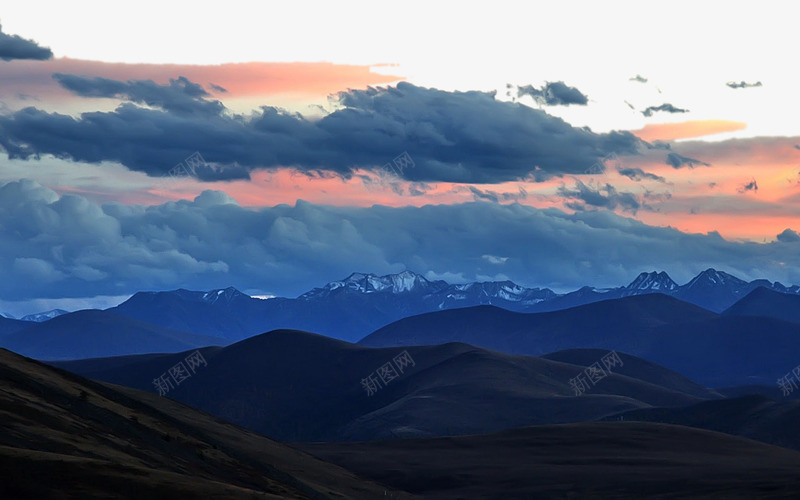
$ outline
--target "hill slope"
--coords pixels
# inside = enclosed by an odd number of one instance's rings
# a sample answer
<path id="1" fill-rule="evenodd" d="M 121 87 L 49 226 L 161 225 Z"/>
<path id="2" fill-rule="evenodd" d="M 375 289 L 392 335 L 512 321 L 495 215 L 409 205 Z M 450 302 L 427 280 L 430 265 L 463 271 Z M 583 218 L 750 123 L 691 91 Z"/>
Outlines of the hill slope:
<path id="1" fill-rule="evenodd" d="M 375 498 L 383 495 L 386 488 L 357 478 L 349 472 L 165 398 L 129 389 L 105 386 L 0 349 L 0 416 L 4 429 L 0 436 L 0 466 L 4 472 L 0 492 L 2 498 L 326 498 L 332 497 Z"/>
<path id="2" fill-rule="evenodd" d="M 580 348 L 594 348 L 620 351 L 654 362 L 709 387 L 762 384 L 769 385 L 797 364 L 797 357 L 800 352 L 800 324 L 769 318 L 722 316 L 662 294 L 650 294 L 598 302 L 557 312 L 529 314 L 517 313 L 486 306 L 430 313 L 404 319 L 378 330 L 360 341 L 360 345 L 379 347 L 437 344 L 444 342 L 461 342 L 515 354 L 540 355 L 561 350 Z"/>
<path id="3" fill-rule="evenodd" d="M 201 350 L 208 364 L 198 368 L 195 375 L 168 392 L 168 396 L 279 440 L 298 441 L 329 440 L 364 440 L 398 436 L 428 436 L 478 433 L 533 424 L 590 420 L 629 409 L 656 406 L 680 406 L 720 396 L 663 368 L 649 365 L 649 369 L 635 369 L 644 362 L 619 354 L 634 370 L 610 374 L 579 398 L 570 386 L 570 380 L 583 372 L 585 366 L 540 358 L 509 355 L 454 343 L 429 347 L 371 349 L 304 332 L 275 330 L 217 350 Z M 87 360 L 57 364 L 86 376 L 154 392 L 153 380 L 185 357 L 185 353 L 127 361 Z M 379 382 L 378 368 L 393 363 L 397 378 L 387 383 Z M 370 396 L 361 382 L 371 376 L 380 387 Z M 398 368 L 396 358 L 406 351 L 410 362 Z M 591 353 L 599 359 L 607 350 Z"/>
<path id="4" fill-rule="evenodd" d="M 800 295 L 789 294 L 777 292 L 763 287 L 758 287 L 742 299 L 723 312 L 724 315 L 733 316 L 751 316 L 771 318 L 800 323 Z"/>
<path id="5" fill-rule="evenodd" d="M 62 315 L 42 323 L 27 323 L 29 326 L 23 330 L 8 334 L 0 338 L 0 346 L 22 355 L 38 359 L 56 360 L 110 356 L 157 352 L 175 352 L 197 347 L 227 343 L 224 339 L 171 330 L 134 320 L 108 311 L 92 310 L 84 310 Z"/>
<path id="6" fill-rule="evenodd" d="M 348 468 L 363 476 L 430 498 L 514 498 L 694 498 L 750 499 L 755 498 L 797 498 L 800 493 L 800 453 L 793 451 L 723 434 L 677 426 L 647 423 L 607 422 L 534 427 L 481 436 L 338 444 L 334 443 L 302 445 L 310 453 Z"/>
<path id="7" fill-rule="evenodd" d="M 800 436 L 797 432 L 797 426 L 800 421 L 800 400 L 782 400 L 776 401 L 760 395 L 750 395 L 741 397 L 704 402 L 680 408 L 653 408 L 629 411 L 608 418 L 613 420 L 620 418 L 625 420 L 670 423 L 711 430 L 741 436 L 784 447 L 800 450 Z"/>

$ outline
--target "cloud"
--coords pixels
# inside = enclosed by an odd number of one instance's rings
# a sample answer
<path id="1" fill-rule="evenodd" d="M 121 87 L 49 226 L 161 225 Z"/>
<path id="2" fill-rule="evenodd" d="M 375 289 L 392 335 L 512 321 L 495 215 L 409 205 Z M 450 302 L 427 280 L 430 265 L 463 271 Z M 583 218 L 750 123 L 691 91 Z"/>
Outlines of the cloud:
<path id="1" fill-rule="evenodd" d="M 209 83 L 209 87 L 213 90 L 220 93 L 227 93 L 228 91 L 227 89 L 221 86 L 217 85 L 213 83 Z"/>
<path id="2" fill-rule="evenodd" d="M 501 257 L 490 255 L 482 255 L 481 258 L 487 261 L 492 264 L 504 264 L 508 259 L 508 257 Z"/>
<path id="3" fill-rule="evenodd" d="M 539 90 L 531 85 L 521 86 L 517 86 L 517 93 L 518 97 L 529 95 L 538 103 L 542 105 L 586 105 L 588 102 L 588 97 L 581 92 L 577 88 L 566 85 L 563 81 L 556 82 L 546 82 L 544 86 Z"/>
<path id="4" fill-rule="evenodd" d="M 59 195 L 28 180 L 0 185 L 0 300 L 10 301 L 37 298 L 119 296 L 142 290 L 184 288 L 205 290 L 229 285 L 258 294 L 295 296 L 329 280 L 340 279 L 357 269 L 384 274 L 409 269 L 428 274 L 461 276 L 466 280 L 495 273 L 497 265 L 484 255 L 504 259 L 503 273 L 524 285 L 573 289 L 586 284 L 609 286 L 627 282 L 641 270 L 664 270 L 683 282 L 706 267 L 722 267 L 745 278 L 763 277 L 789 283 L 800 283 L 800 252 L 781 241 L 765 244 L 726 241 L 717 234 L 688 234 L 669 227 L 656 227 L 603 210 L 566 213 L 557 209 L 538 209 L 517 204 L 474 203 L 395 208 L 377 205 L 362 208 L 315 205 L 304 201 L 255 210 L 237 205 L 224 193 L 208 191 L 192 201 L 171 202 L 149 207 L 113 203 L 100 206 L 76 195 Z M 606 198 L 615 191 L 602 189 L 600 194 Z"/>
<path id="5" fill-rule="evenodd" d="M 646 180 L 654 180 L 659 182 L 666 183 L 666 178 L 650 173 L 644 171 L 640 168 L 636 167 L 632 167 L 624 168 L 618 167 L 617 170 L 619 174 L 629 178 L 636 181 Z"/>
<path id="6" fill-rule="evenodd" d="M 711 166 L 711 164 L 695 159 L 680 155 L 676 153 L 668 153 L 666 159 L 666 164 L 671 166 L 677 169 L 686 166 L 693 168 L 697 165 L 707 166 Z"/>
<path id="7" fill-rule="evenodd" d="M 752 179 L 750 182 L 745 184 L 738 189 L 738 192 L 742 194 L 747 192 L 748 191 L 754 191 L 754 192 L 758 191 L 758 187 L 757 183 L 755 179 Z"/>
<path id="8" fill-rule="evenodd" d="M 557 190 L 557 194 L 567 200 L 574 200 L 566 202 L 566 206 L 577 211 L 585 211 L 588 207 L 597 208 L 602 208 L 612 210 L 619 208 L 627 212 L 635 213 L 642 208 L 650 208 L 644 206 L 637 196 L 629 192 L 619 192 L 610 184 L 595 187 L 576 180 L 574 188 L 569 188 L 562 186 Z"/>
<path id="9" fill-rule="evenodd" d="M 476 201 L 490 201 L 495 203 L 511 201 L 519 201 L 527 199 L 527 192 L 520 186 L 518 192 L 513 193 L 504 192 L 502 193 L 491 190 L 482 190 L 470 185 L 467 189 L 473 194 Z"/>
<path id="10" fill-rule="evenodd" d="M 629 78 L 629 81 L 633 81 L 641 83 L 647 83 L 648 81 L 648 79 L 638 74 L 636 76 Z"/>
<path id="11" fill-rule="evenodd" d="M 190 81 L 185 76 L 170 80 L 169 84 L 163 85 L 157 84 L 151 80 L 132 80 L 124 82 L 100 77 L 91 78 L 59 73 L 54 73 L 53 78 L 64 88 L 81 97 L 93 97 L 116 98 L 160 108 L 168 112 L 183 116 L 189 115 L 200 116 L 220 116 L 225 109 L 221 102 L 215 100 L 211 101 L 204 99 L 210 95 L 203 87 Z"/>
<path id="12" fill-rule="evenodd" d="M 758 81 L 754 83 L 748 83 L 744 81 L 736 82 L 731 81 L 726 83 L 727 86 L 733 89 L 760 87 L 762 86 L 762 82 Z"/>
<path id="13" fill-rule="evenodd" d="M 673 104 L 665 103 L 658 106 L 651 106 L 642 111 L 642 114 L 647 117 L 651 116 L 656 112 L 681 113 L 686 113 L 690 110 L 675 107 Z"/>
<path id="14" fill-rule="evenodd" d="M 787 228 L 781 233 L 777 235 L 777 240 L 781 242 L 787 243 L 791 243 L 800 241 L 800 236 L 797 232 Z"/>
<path id="15" fill-rule="evenodd" d="M 49 154 L 60 158 L 92 163 L 114 161 L 154 176 L 163 176 L 178 162 L 199 151 L 212 167 L 200 173 L 200 180 L 246 178 L 255 169 L 290 167 L 309 173 L 324 171 L 348 177 L 357 169 L 377 170 L 405 151 L 414 160 L 414 167 L 402 171 L 405 180 L 424 182 L 497 183 L 528 178 L 539 180 L 581 172 L 608 154 L 635 154 L 642 141 L 628 132 L 594 133 L 587 128 L 577 128 L 556 117 L 524 105 L 496 100 L 493 94 L 480 92 L 448 92 L 401 83 L 394 87 L 351 90 L 338 95 L 339 109 L 315 121 L 267 105 L 250 117 L 220 111 L 219 102 L 206 99 L 200 87 L 180 78 L 164 86 L 135 80 L 126 82 L 59 75 L 59 81 L 84 95 L 119 96 L 156 107 L 152 109 L 125 102 L 114 111 L 84 113 L 77 117 L 25 108 L 9 116 L 0 116 L 0 144 L 12 159 L 27 159 Z"/>
<path id="16" fill-rule="evenodd" d="M 0 26 L 0 59 L 5 61 L 18 60 L 47 60 L 53 58 L 53 53 L 49 48 L 41 47 L 34 41 L 25 39 L 17 35 L 10 35 L 2 32 L 2 26 Z"/>

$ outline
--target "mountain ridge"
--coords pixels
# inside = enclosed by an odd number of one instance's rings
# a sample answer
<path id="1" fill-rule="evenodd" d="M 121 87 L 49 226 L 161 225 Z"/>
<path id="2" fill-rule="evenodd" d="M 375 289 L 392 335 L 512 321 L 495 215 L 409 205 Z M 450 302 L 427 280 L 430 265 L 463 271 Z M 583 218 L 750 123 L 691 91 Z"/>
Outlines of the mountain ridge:
<path id="1" fill-rule="evenodd" d="M 121 304 L 110 309 L 126 316 L 163 327 L 225 338 L 234 341 L 275 329 L 288 328 L 312 331 L 347 341 L 357 341 L 381 327 L 405 317 L 436 311 L 484 305 L 493 305 L 516 312 L 547 312 L 561 310 L 609 299 L 656 293 L 665 294 L 716 312 L 721 312 L 761 285 L 777 292 L 800 295 L 800 286 L 787 287 L 764 280 L 747 282 L 727 273 L 708 268 L 683 285 L 679 285 L 664 271 L 642 272 L 627 285 L 611 288 L 595 288 L 588 285 L 572 292 L 559 294 L 548 288 L 532 288 L 521 286 L 510 280 L 451 284 L 441 280 L 431 280 L 410 270 L 381 276 L 369 273 L 355 272 L 343 279 L 334 281 L 308 291 L 295 298 L 279 297 L 264 299 L 249 296 L 232 287 L 206 291 L 180 289 L 169 291 L 138 292 Z"/>

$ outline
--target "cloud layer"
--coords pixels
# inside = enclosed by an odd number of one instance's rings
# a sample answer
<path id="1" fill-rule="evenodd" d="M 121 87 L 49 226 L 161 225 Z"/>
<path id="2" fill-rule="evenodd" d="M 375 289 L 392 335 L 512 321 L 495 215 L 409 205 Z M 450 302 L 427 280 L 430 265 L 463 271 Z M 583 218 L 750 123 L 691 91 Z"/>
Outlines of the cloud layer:
<path id="1" fill-rule="evenodd" d="M 282 295 L 297 295 L 325 281 L 342 278 L 353 271 L 385 273 L 409 269 L 468 280 L 510 278 L 525 285 L 574 288 L 584 284 L 614 285 L 626 282 L 641 270 L 664 269 L 678 280 L 687 280 L 695 273 L 712 265 L 749 278 L 766 277 L 792 283 L 800 283 L 800 243 L 794 231 L 788 229 L 773 244 L 727 242 L 717 234 L 686 234 L 675 229 L 655 227 L 602 210 L 567 214 L 559 210 L 482 202 L 416 207 L 332 207 L 302 202 L 255 210 L 241 207 L 222 191 L 206 191 L 192 201 L 171 202 L 149 207 L 109 204 L 101 206 L 74 195 L 60 195 L 27 180 L 0 186 L 0 301 L 53 297 L 117 296 L 143 289 L 197 288 L 207 289 L 232 285 L 242 289 Z M 504 257 L 486 260 L 486 255 Z"/>
<path id="2" fill-rule="evenodd" d="M 526 95 L 530 96 L 538 103 L 542 105 L 584 105 L 588 104 L 588 98 L 579 89 L 567 85 L 561 81 L 556 82 L 546 82 L 542 89 L 536 88 L 531 85 L 521 86 L 517 87 L 517 93 L 518 97 Z"/>
<path id="3" fill-rule="evenodd" d="M 39 46 L 35 41 L 25 39 L 17 35 L 10 35 L 2 32 L 2 26 L 0 26 L 0 59 L 5 61 L 18 60 L 44 60 L 51 59 L 53 55 L 52 51 L 48 48 Z"/>
<path id="4" fill-rule="evenodd" d="M 532 177 L 538 179 L 584 172 L 590 166 L 610 153 L 635 154 L 641 141 L 628 132 L 593 133 L 589 129 L 573 127 L 561 119 L 520 104 L 497 101 L 493 94 L 478 92 L 448 92 L 401 83 L 394 87 L 347 91 L 338 95 L 339 109 L 315 121 L 267 105 L 251 117 L 224 112 L 219 102 L 209 99 L 203 88 L 182 77 L 163 86 L 149 81 L 123 81 L 58 74 L 54 77 L 67 89 L 84 96 L 120 98 L 150 106 L 145 108 L 126 101 L 114 111 L 84 113 L 78 118 L 30 107 L 0 118 L 0 144 L 11 158 L 33 158 L 45 154 L 85 162 L 117 161 L 134 170 L 159 176 L 198 150 L 211 166 L 198 174 L 202 180 L 246 178 L 252 170 L 285 166 L 305 171 L 325 171 L 349 177 L 356 168 L 377 170 L 405 151 L 413 158 L 415 166 L 400 173 L 408 180 L 474 183 L 495 183 Z"/>

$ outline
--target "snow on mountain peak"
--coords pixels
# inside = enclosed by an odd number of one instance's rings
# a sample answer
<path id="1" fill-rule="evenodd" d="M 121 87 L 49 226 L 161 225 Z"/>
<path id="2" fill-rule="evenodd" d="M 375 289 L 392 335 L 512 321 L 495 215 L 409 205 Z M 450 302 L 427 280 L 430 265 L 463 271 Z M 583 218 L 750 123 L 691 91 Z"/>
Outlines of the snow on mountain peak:
<path id="1" fill-rule="evenodd" d="M 686 286 L 690 288 L 697 286 L 718 286 L 739 287 L 747 285 L 747 282 L 727 273 L 710 268 L 699 274 L 689 282 Z"/>
<path id="2" fill-rule="evenodd" d="M 633 281 L 626 288 L 630 290 L 647 290 L 670 291 L 676 290 L 678 288 L 678 284 L 671 279 L 667 273 L 662 271 L 663 272 L 643 272 Z"/>
<path id="3" fill-rule="evenodd" d="M 235 287 L 228 287 L 224 289 L 213 290 L 203 293 L 201 297 L 202 301 L 213 304 L 221 300 L 228 302 L 239 296 L 243 296 L 248 297 L 248 296 L 240 292 Z"/>
<path id="4" fill-rule="evenodd" d="M 32 314 L 27 315 L 21 318 L 22 321 L 42 322 L 47 321 L 61 315 L 69 313 L 67 311 L 60 309 L 54 309 L 48 311 Z"/>

